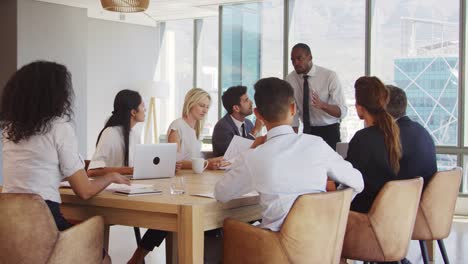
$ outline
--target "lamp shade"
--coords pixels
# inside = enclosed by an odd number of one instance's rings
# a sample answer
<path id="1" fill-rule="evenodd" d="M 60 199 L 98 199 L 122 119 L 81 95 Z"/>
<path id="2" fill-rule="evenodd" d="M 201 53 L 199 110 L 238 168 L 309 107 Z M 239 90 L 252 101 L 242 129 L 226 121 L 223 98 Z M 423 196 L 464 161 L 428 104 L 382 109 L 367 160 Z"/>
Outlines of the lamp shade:
<path id="1" fill-rule="evenodd" d="M 148 8 L 149 4 L 149 0 L 101 0 L 101 4 L 104 9 L 108 11 L 125 13 L 142 12 L 146 10 Z"/>
<path id="2" fill-rule="evenodd" d="M 153 97 L 163 99 L 169 97 L 170 87 L 169 83 L 165 81 L 156 81 L 150 80 L 152 81 L 145 81 L 140 84 L 138 88 L 142 96 L 147 97 Z"/>

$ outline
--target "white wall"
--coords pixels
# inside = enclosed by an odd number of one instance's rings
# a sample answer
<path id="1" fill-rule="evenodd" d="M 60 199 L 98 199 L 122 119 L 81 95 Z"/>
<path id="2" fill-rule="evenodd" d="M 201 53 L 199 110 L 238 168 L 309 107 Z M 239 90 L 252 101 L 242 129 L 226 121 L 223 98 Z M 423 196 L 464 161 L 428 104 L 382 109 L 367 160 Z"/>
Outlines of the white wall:
<path id="1" fill-rule="evenodd" d="M 157 32 L 155 27 L 143 26 L 88 18 L 86 9 L 79 8 L 28 0 L 18 0 L 18 68 L 35 60 L 51 60 L 66 65 L 72 74 L 72 78 L 75 94 L 75 121 L 80 153 L 86 158 L 91 158 L 94 151 L 97 136 L 104 124 L 105 119 L 111 114 L 114 96 L 120 89 L 138 89 L 138 83 L 153 79 L 157 58 Z"/>
<path id="2" fill-rule="evenodd" d="M 87 60 L 87 14 L 85 9 L 69 7 L 60 5 L 51 4 L 29 0 L 18 0 L 18 67 L 36 60 L 51 60 L 65 65 L 72 74 L 72 78 L 75 94 L 75 120 L 77 136 L 80 143 L 79 150 L 81 154 L 86 154 L 86 128 L 87 124 L 86 120 L 87 104 L 86 100 Z"/>
<path id="3" fill-rule="evenodd" d="M 157 32 L 156 28 L 95 19 L 88 19 L 88 45 L 87 84 L 88 88 L 87 97 L 88 112 L 87 113 L 87 135 L 88 139 L 87 148 L 88 158 L 91 158 L 94 151 L 97 137 L 104 125 L 105 120 L 110 116 L 113 109 L 113 100 L 118 91 L 125 89 L 130 89 L 137 90 L 139 84 L 145 81 L 153 80 L 153 77 L 156 66 L 157 56 Z"/>

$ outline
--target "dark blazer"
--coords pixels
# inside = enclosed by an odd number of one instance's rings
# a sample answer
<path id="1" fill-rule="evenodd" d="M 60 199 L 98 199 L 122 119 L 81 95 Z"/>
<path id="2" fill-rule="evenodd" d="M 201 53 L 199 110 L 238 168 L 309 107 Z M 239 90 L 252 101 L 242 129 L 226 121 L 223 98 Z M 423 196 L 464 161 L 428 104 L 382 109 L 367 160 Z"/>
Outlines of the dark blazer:
<path id="1" fill-rule="evenodd" d="M 237 127 L 231 117 L 230 114 L 226 114 L 224 117 L 217 122 L 214 128 L 212 137 L 213 153 L 214 157 L 222 156 L 224 155 L 234 135 L 241 136 Z M 251 121 L 246 118 L 244 122 L 245 124 L 245 129 L 247 134 L 247 138 L 252 139 L 256 139 L 249 134 L 253 128 L 253 125 Z"/>
<path id="2" fill-rule="evenodd" d="M 437 171 L 436 152 L 434 142 L 432 138 L 425 128 L 418 123 L 413 121 L 409 117 L 405 116 L 398 119 L 397 123 L 400 129 L 400 137 L 403 151 L 403 155 L 400 161 L 400 170 L 398 176 L 401 179 L 408 179 L 416 177 L 423 177 L 425 186 L 431 178 Z"/>
<path id="3" fill-rule="evenodd" d="M 370 126 L 357 132 L 351 140 L 349 146 L 346 160 L 347 160 L 352 164 L 354 168 L 360 171 L 363 177 L 364 183 L 364 190 L 355 197 L 351 205 L 351 210 L 360 212 L 367 213 L 381 188 L 383 187 L 386 182 L 397 179 L 390 165 L 387 148 L 384 142 L 384 137 L 382 132 L 375 126 Z"/>

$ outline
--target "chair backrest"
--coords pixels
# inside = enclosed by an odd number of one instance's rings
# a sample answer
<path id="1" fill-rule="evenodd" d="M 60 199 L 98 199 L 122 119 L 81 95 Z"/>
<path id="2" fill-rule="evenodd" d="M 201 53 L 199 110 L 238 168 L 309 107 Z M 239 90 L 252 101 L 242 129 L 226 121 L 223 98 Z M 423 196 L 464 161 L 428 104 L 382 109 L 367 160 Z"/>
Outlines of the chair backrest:
<path id="1" fill-rule="evenodd" d="M 413 230 L 422 190 L 423 182 L 423 178 L 419 178 L 407 180 L 399 180 L 387 182 L 379 192 L 368 214 L 369 220 L 371 224 L 384 255 L 388 259 L 400 259 L 405 258 Z"/>
<path id="2" fill-rule="evenodd" d="M 352 189 L 347 189 L 341 191 L 313 194 L 301 195 L 295 202 L 283 224 L 278 235 L 281 243 L 291 263 L 339 263 L 350 205 L 352 194 Z"/>
<path id="3" fill-rule="evenodd" d="M 0 195 L 0 211 L 2 215 L 0 218 L 0 260 L 4 263 L 46 263 L 53 250 L 59 235 L 59 232 L 48 207 L 41 197 L 35 194 L 16 194 L 4 193 Z"/>
<path id="4" fill-rule="evenodd" d="M 418 240 L 439 240 L 448 237 L 451 229 L 456 202 L 458 195 L 461 182 L 462 174 L 461 168 L 456 168 L 452 170 L 437 172 L 431 179 L 423 192 L 419 207 L 412 239 Z"/>

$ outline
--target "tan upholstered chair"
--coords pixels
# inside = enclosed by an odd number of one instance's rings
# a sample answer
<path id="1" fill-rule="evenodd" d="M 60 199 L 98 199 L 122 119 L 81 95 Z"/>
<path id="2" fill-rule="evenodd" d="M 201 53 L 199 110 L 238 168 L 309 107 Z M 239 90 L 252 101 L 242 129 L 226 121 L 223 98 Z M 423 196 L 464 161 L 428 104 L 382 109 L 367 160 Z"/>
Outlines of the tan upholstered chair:
<path id="1" fill-rule="evenodd" d="M 323 263 L 328 264 L 339 263 L 342 244 L 352 193 L 351 189 L 341 191 L 302 195 L 297 199 L 285 220 L 279 232 L 275 232 L 250 225 L 236 220 L 228 219 L 224 220 L 224 263 L 267 263 L 272 264 L 299 263 Z"/>
<path id="2" fill-rule="evenodd" d="M 0 263 L 35 263 L 40 264 L 44 263 L 51 264 L 60 263 L 64 264 L 73 263 L 101 263 L 103 256 L 103 242 L 104 230 L 102 217 L 94 217 L 78 225 L 72 227 L 64 231 L 59 232 L 48 207 L 39 195 L 32 194 L 0 194 L 0 210 L 1 214 L 0 221 Z"/>
<path id="3" fill-rule="evenodd" d="M 377 196 L 370 210 L 367 214 L 350 211 L 349 215 L 343 247 L 342 257 L 349 259 L 375 262 L 398 261 L 406 257 L 407 252 L 413 229 L 420 198 L 423 181 L 421 177 L 416 179 L 392 181 L 386 183 Z"/>
<path id="4" fill-rule="evenodd" d="M 422 195 L 416 219 L 416 221 L 412 237 L 413 240 L 419 240 L 424 263 L 429 263 L 429 259 L 425 240 L 437 240 L 445 263 L 449 263 L 443 240 L 449 236 L 451 229 L 456 201 L 458 196 L 462 175 L 462 171 L 460 167 L 452 170 L 439 172 L 434 175 L 427 185 Z"/>

